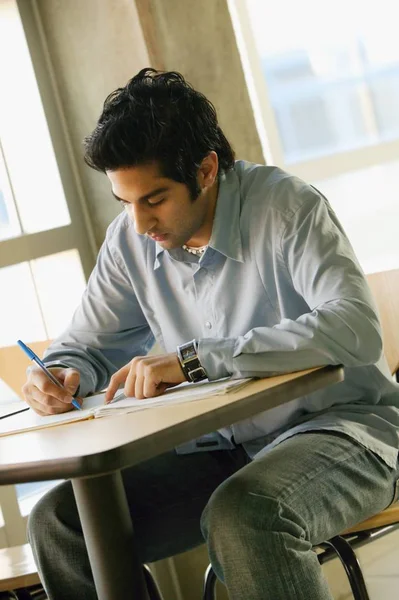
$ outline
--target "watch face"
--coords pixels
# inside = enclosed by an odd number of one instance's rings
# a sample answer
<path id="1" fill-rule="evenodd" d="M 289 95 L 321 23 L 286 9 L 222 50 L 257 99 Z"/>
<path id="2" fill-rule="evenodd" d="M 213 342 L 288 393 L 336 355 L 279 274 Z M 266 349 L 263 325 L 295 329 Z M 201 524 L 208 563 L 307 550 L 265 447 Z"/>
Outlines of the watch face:
<path id="1" fill-rule="evenodd" d="M 190 346 L 181 350 L 182 354 L 184 360 L 188 360 L 197 356 L 195 349 L 193 345 L 190 345 Z"/>

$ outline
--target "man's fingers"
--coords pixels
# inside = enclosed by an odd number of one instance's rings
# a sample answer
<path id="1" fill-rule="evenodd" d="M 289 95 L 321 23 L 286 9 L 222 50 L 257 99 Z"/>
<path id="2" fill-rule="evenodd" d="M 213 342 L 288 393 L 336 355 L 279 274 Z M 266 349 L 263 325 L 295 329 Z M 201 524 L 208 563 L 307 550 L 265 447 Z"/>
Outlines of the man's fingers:
<path id="1" fill-rule="evenodd" d="M 30 399 L 29 404 L 29 405 L 35 413 L 41 416 L 49 416 L 49 413 L 48 413 L 43 410 L 44 408 L 43 406 L 32 399 Z"/>
<path id="2" fill-rule="evenodd" d="M 112 376 L 105 397 L 105 402 L 108 403 L 112 400 L 118 388 L 124 383 L 124 392 L 127 397 L 134 397 L 138 399 L 150 398 L 161 395 L 167 388 L 180 383 L 184 380 L 184 376 L 182 372 L 177 358 L 174 353 L 166 356 L 144 357 L 140 356 L 136 357 L 129 363 L 123 367 Z M 171 378 L 164 382 L 165 377 Z"/>
<path id="3" fill-rule="evenodd" d="M 170 384 L 160 381 L 151 376 L 147 376 L 144 381 L 143 394 L 143 398 L 149 398 L 156 397 L 164 393 L 164 392 L 170 385 Z"/>
<path id="4" fill-rule="evenodd" d="M 52 396 L 46 395 L 41 392 L 38 388 L 34 387 L 31 390 L 27 400 L 28 404 L 39 414 L 49 415 L 62 413 L 71 410 L 73 406 Z"/>
<path id="5" fill-rule="evenodd" d="M 53 383 L 43 371 L 43 370 L 36 366 L 32 366 L 27 372 L 28 377 L 22 389 L 25 400 L 37 414 L 44 415 L 52 415 L 66 412 L 72 410 L 72 393 L 76 391 L 80 379 L 79 372 L 75 369 L 70 369 L 62 367 L 50 367 L 51 373 L 60 383 L 60 387 Z M 67 383 L 69 390 L 64 386 Z"/>
<path id="6" fill-rule="evenodd" d="M 142 399 L 145 397 L 144 394 L 144 384 L 145 382 L 144 377 L 142 373 L 137 373 L 133 390 L 131 392 L 129 389 L 129 394 L 137 399 Z"/>
<path id="7" fill-rule="evenodd" d="M 44 407 L 43 410 L 49 409 L 50 414 L 54 414 L 56 412 L 63 412 L 67 411 L 71 409 L 71 402 L 67 402 L 64 400 L 60 400 L 51 394 L 44 394 L 42 391 L 35 387 L 31 389 L 30 397 L 36 402 L 40 403 Z"/>
<path id="8" fill-rule="evenodd" d="M 124 393 L 126 397 L 137 397 L 136 394 L 137 380 L 138 376 L 137 369 L 135 364 L 131 363 L 130 368 L 125 381 L 124 389 Z"/>
<path id="9" fill-rule="evenodd" d="M 45 373 L 41 369 L 37 367 L 32 369 L 30 373 L 29 379 L 29 383 L 32 385 L 32 389 L 36 388 L 41 391 L 44 395 L 49 396 L 56 398 L 60 401 L 69 403 L 71 400 L 70 394 L 66 390 L 61 387 L 59 387 L 51 381 Z M 59 379 L 58 373 L 51 372 Z M 60 384 L 62 385 L 61 379 Z"/>
<path id="10" fill-rule="evenodd" d="M 64 376 L 63 385 L 66 390 L 72 395 L 75 393 L 80 383 L 80 374 L 76 369 L 69 368 L 64 371 Z"/>
<path id="11" fill-rule="evenodd" d="M 108 387 L 106 391 L 105 400 L 106 403 L 110 402 L 113 398 L 120 385 L 124 383 L 129 373 L 130 367 L 130 363 L 124 366 L 111 377 Z"/>

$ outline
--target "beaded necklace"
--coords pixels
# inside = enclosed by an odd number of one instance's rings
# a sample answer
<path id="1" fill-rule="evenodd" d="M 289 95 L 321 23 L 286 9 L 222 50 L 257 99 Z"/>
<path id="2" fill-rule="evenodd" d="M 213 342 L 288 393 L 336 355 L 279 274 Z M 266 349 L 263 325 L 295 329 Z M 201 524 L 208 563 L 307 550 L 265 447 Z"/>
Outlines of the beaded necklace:
<path id="1" fill-rule="evenodd" d="M 206 245 L 198 248 L 192 247 L 186 246 L 188 245 L 183 245 L 182 248 L 188 252 L 197 256 L 200 257 L 203 255 L 206 250 L 208 246 Z"/>

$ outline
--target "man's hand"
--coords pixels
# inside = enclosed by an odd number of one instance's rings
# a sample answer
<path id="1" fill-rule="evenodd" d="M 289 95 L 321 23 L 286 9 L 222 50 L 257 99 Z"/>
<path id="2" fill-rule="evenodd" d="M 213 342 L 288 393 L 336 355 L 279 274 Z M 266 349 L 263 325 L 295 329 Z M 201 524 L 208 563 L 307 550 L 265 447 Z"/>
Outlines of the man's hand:
<path id="1" fill-rule="evenodd" d="M 134 397 L 138 399 L 142 399 L 161 395 L 168 388 L 186 381 L 178 359 L 175 353 L 151 356 L 136 357 L 112 376 L 106 393 L 105 400 L 106 404 L 111 401 L 120 385 L 124 382 L 124 394 L 128 397 Z"/>
<path id="2" fill-rule="evenodd" d="M 22 389 L 23 395 L 25 400 L 37 414 L 44 416 L 66 412 L 73 409 L 72 400 L 72 396 L 79 386 L 80 379 L 80 375 L 77 370 L 70 368 L 50 368 L 51 372 L 60 382 L 65 387 L 63 389 L 56 386 L 38 366 L 29 366 L 27 380 Z"/>

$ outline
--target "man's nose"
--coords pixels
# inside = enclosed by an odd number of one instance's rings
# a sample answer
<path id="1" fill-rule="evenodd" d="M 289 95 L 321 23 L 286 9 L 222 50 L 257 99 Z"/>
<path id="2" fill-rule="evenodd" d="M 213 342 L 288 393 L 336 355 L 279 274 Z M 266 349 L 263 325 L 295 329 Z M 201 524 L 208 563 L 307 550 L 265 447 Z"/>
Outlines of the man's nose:
<path id="1" fill-rule="evenodd" d="M 131 206 L 131 217 L 134 223 L 134 226 L 137 233 L 142 235 L 146 233 L 153 228 L 156 223 L 156 219 L 152 213 L 144 207 L 135 207 Z"/>

